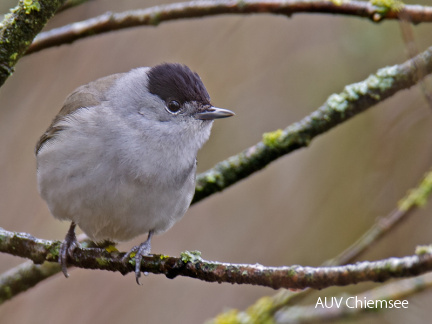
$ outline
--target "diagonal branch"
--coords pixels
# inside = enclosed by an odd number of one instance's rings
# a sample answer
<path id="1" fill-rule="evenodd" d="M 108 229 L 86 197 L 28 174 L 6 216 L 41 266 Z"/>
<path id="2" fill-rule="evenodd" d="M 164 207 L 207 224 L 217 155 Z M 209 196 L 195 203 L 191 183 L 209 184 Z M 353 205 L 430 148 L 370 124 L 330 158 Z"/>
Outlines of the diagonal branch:
<path id="1" fill-rule="evenodd" d="M 289 17 L 297 13 L 322 13 L 346 15 L 368 18 L 374 21 L 380 21 L 384 19 L 399 19 L 400 8 L 391 9 L 386 7 L 376 6 L 364 1 L 349 1 L 339 4 L 326 0 L 311 1 L 307 0 L 294 0 L 288 1 L 276 0 L 272 1 L 252 0 L 203 0 L 163 5 L 145 9 L 114 13 L 109 12 L 87 20 L 74 23 L 42 33 L 38 36 L 25 54 L 33 53 L 49 47 L 70 43 L 82 38 L 121 29 L 139 26 L 154 26 L 164 22 L 180 19 L 198 18 L 226 14 L 260 14 L 267 13 L 284 15 Z M 432 22 L 432 7 L 413 5 L 405 5 L 402 10 L 411 23 Z"/>
<path id="2" fill-rule="evenodd" d="M 426 173 L 418 186 L 408 191 L 405 197 L 400 200 L 397 208 L 392 211 L 391 213 L 384 217 L 379 218 L 373 226 L 368 230 L 354 243 L 340 254 L 331 260 L 328 260 L 324 265 L 338 265 L 352 262 L 388 233 L 397 225 L 407 218 L 418 208 L 426 204 L 427 200 L 432 193 L 432 169 Z"/>
<path id="3" fill-rule="evenodd" d="M 293 151 L 306 146 L 317 136 L 344 122 L 396 93 L 401 90 L 410 88 L 432 71 L 432 47 L 402 64 L 383 68 L 371 75 L 364 81 L 346 86 L 341 93 L 331 95 L 321 107 L 306 117 L 282 130 L 264 134 L 262 141 L 240 153 L 217 164 L 211 169 L 197 176 L 197 185 L 193 202 L 197 202 L 214 193 L 222 190 L 263 168 L 278 158 Z"/>
<path id="4" fill-rule="evenodd" d="M 28 261 L 0 275 L 0 287 L 5 289 L 0 289 L 0 304 L 12 298 L 18 294 L 27 290 L 42 281 L 61 271 L 61 267 L 58 263 L 46 262 L 40 265 L 39 264 L 35 264 L 31 261 Z"/>
<path id="5" fill-rule="evenodd" d="M 406 279 L 401 281 L 393 282 L 357 295 L 356 299 L 362 301 L 376 301 L 378 302 L 370 303 L 368 307 L 353 307 L 351 302 L 355 298 L 343 296 L 337 298 L 342 301 L 341 307 L 324 308 L 314 305 L 287 307 L 279 311 L 275 317 L 278 324 L 286 324 L 293 323 L 297 324 L 308 323 L 323 323 L 328 322 L 333 323 L 337 320 L 345 318 L 353 318 L 353 316 L 363 314 L 380 311 L 387 310 L 391 308 L 403 308 L 401 307 L 391 307 L 388 301 L 402 300 L 413 295 L 418 292 L 426 289 L 432 287 L 432 273 L 428 273 L 418 277 Z M 404 308 L 409 308 L 407 304 Z"/>
<path id="6" fill-rule="evenodd" d="M 38 1 L 19 1 L 18 6 L 11 10 L 9 14 L 5 15 L 4 19 L 0 24 L 0 86 L 4 83 L 7 78 L 12 74 L 16 63 L 24 54 L 36 35 L 40 32 L 48 20 L 54 15 L 56 11 L 66 0 L 40 0 Z"/>
<path id="7" fill-rule="evenodd" d="M 172 279 L 179 275 L 198 279 L 209 282 L 245 284 L 258 285 L 276 289 L 283 288 L 311 288 L 320 289 L 332 286 L 343 286 L 368 281 L 381 282 L 394 278 L 415 276 L 432 270 L 432 255 L 428 248 L 423 248 L 419 254 L 400 258 L 392 258 L 371 262 L 366 261 L 351 265 L 328 267 L 306 267 L 298 266 L 268 267 L 257 264 L 253 265 L 243 264 L 233 264 L 202 260 L 199 252 L 184 252 L 179 258 L 160 255 L 145 257 L 140 270 L 157 274 L 162 274 Z M 31 259 L 36 263 L 41 263 L 45 261 L 57 262 L 60 242 L 37 239 L 28 234 L 10 232 L 0 229 L 0 251 Z M 73 257 L 69 260 L 70 264 L 81 268 L 113 271 L 125 274 L 134 271 L 134 259 L 125 264 L 122 260 L 125 254 L 116 252 L 108 253 L 105 249 L 95 248 L 77 248 L 73 253 Z"/>
<path id="8" fill-rule="evenodd" d="M 410 189 L 404 197 L 399 202 L 397 208 L 386 216 L 378 219 L 374 225 L 368 230 L 354 243 L 346 249 L 339 255 L 332 259 L 324 263 L 324 266 L 333 266 L 345 264 L 352 262 L 373 245 L 409 216 L 418 208 L 424 206 L 432 193 L 432 168 L 424 176 L 417 187 Z M 273 321 L 277 316 L 279 320 L 281 312 L 291 319 L 290 315 L 295 317 L 298 312 L 285 311 L 280 309 L 291 308 L 293 304 L 298 303 L 300 299 L 303 299 L 311 293 L 312 289 L 306 289 L 299 292 L 294 292 L 283 289 L 274 296 L 265 298 L 266 304 L 265 309 L 262 309 L 262 300 L 258 300 L 245 311 L 233 310 L 219 314 L 215 321 L 226 318 L 237 319 L 250 317 L 259 312 L 262 320 Z M 321 313 L 314 312 L 314 317 L 321 316 Z M 303 316 L 298 318 L 299 322 L 303 321 Z M 322 315 L 322 319 L 325 320 L 327 315 Z M 342 312 L 337 316 L 343 316 Z M 305 316 L 307 322 L 309 317 Z"/>
<path id="9" fill-rule="evenodd" d="M 421 77 L 431 72 L 431 56 L 432 48 L 415 57 L 416 65 L 411 60 L 399 65 L 382 69 L 362 82 L 347 86 L 343 92 L 337 95 L 332 95 L 323 106 L 301 121 L 290 126 L 284 130 L 266 134 L 263 141 L 236 156 L 218 164 L 212 169 L 198 176 L 198 181 L 194 203 L 240 180 L 256 171 L 261 169 L 267 164 L 291 151 L 306 145 L 316 136 L 345 121 L 376 103 L 401 89 L 407 88 L 414 84 Z M 51 248 L 56 251 L 58 243 L 49 242 L 47 248 Z M 415 71 L 416 67 L 421 68 L 423 72 L 421 76 Z M 46 259 L 42 258 L 41 260 L 33 259 L 40 263 Z M 51 261 L 56 260 L 55 251 Z M 270 158 L 266 159 L 266 154 L 270 154 Z M 286 298 L 277 298 L 284 301 Z"/>

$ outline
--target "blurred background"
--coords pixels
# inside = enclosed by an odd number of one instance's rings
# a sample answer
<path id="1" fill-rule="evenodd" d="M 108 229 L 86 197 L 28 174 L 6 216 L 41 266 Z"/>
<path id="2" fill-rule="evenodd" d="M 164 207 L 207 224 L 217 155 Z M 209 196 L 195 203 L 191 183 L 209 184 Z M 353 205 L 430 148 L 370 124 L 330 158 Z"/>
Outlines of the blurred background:
<path id="1" fill-rule="evenodd" d="M 66 96 L 78 86 L 106 75 L 163 62 L 182 62 L 200 74 L 216 106 L 234 110 L 237 115 L 233 118 L 215 122 L 211 139 L 199 153 L 199 171 L 205 171 L 218 162 L 245 149 L 261 140 L 263 133 L 285 127 L 314 111 L 333 93 L 341 92 L 345 85 L 363 80 L 379 68 L 405 62 L 407 53 L 398 22 L 390 21 L 375 24 L 366 19 L 314 14 L 299 14 L 292 17 L 264 15 L 229 15 L 163 23 L 156 27 L 138 27 L 88 38 L 30 55 L 20 60 L 13 75 L 0 90 L 0 194 L 1 226 L 10 231 L 27 232 L 39 238 L 62 241 L 70 224 L 53 219 L 36 189 L 34 145 L 60 108 Z M 152 252 L 177 256 L 184 250 L 199 250 L 207 260 L 275 266 L 298 264 L 316 266 L 339 253 L 352 243 L 381 216 L 388 214 L 408 189 L 416 185 L 432 163 L 432 110 L 426 103 L 418 86 L 397 95 L 314 140 L 309 147 L 285 156 L 253 176 L 191 207 L 185 217 L 168 232 L 153 239 Z M 137 286 L 132 275 L 71 268 L 69 280 L 59 274 L 0 306 L 0 318 L 10 323 L 192 323 L 200 323 L 230 308 L 245 309 L 260 297 L 277 293 L 270 288 L 211 283 L 180 277 L 170 280 L 161 275 L 150 275 L 142 279 L 143 286 Z M 427 204 L 363 256 L 363 261 L 412 254 L 417 245 L 431 243 L 432 229 L 431 204 Z M 82 20 L 110 11 L 116 12 L 159 5 L 162 1 L 114 0 L 95 0 L 59 14 L 48 24 L 47 29 Z M 425 291 L 409 299 L 409 309 L 389 311 L 358 319 L 354 323 L 426 323 L 432 314 L 430 306 L 431 291 Z M 334 296 L 341 293 L 353 294 L 371 288 L 372 284 L 360 285 L 316 291 L 308 300 L 314 304 L 319 296 Z M 432 45 L 432 24 L 413 26 L 416 44 L 421 51 Z M 26 260 L 4 254 L 0 254 L 0 271 L 4 272 Z M 119 249 L 125 251 L 144 240 L 145 236 L 120 245 Z M 6 13 L 17 1 L 1 0 L 0 13 Z M 431 4 L 425 0 L 405 3 Z"/>

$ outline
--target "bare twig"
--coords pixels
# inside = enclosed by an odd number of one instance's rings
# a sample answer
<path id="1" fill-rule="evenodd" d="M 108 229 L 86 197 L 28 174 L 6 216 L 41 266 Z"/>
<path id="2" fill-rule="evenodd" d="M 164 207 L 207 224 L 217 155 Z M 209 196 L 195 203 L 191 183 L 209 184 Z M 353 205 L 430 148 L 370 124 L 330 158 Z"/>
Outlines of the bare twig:
<path id="1" fill-rule="evenodd" d="M 69 9 L 82 4 L 86 2 L 92 1 L 94 0 L 66 0 L 66 2 L 58 9 L 56 13 L 60 13 L 61 12 Z"/>
<path id="2" fill-rule="evenodd" d="M 375 6 L 368 2 L 362 1 L 349 1 L 337 4 L 327 0 L 312 1 L 308 0 L 294 0 L 288 1 L 276 0 L 272 1 L 252 0 L 202 0 L 164 5 L 153 7 L 147 9 L 128 11 L 120 13 L 113 13 L 109 12 L 87 20 L 74 23 L 42 33 L 35 39 L 26 54 L 33 53 L 49 47 L 70 43 L 82 38 L 121 29 L 139 26 L 153 26 L 170 20 L 195 18 L 225 14 L 258 14 L 269 13 L 290 16 L 297 13 L 322 13 L 348 15 L 367 18 L 377 22 L 386 19 L 399 19 L 399 10 L 393 10 L 389 8 Z M 428 7 L 416 5 L 406 5 L 402 10 L 412 23 L 432 22 L 432 7 Z"/>
<path id="3" fill-rule="evenodd" d="M 399 26 L 400 26 L 402 37 L 407 48 L 408 58 L 412 58 L 418 55 L 419 51 L 418 47 L 415 41 L 414 36 L 413 28 L 410 20 L 410 16 L 404 11 L 399 12 L 400 19 Z M 419 82 L 419 86 L 425 99 L 428 104 L 431 109 L 432 107 L 432 96 L 430 91 L 427 87 L 426 83 L 423 80 Z M 417 73 L 421 76 L 423 72 L 420 68 Z"/>

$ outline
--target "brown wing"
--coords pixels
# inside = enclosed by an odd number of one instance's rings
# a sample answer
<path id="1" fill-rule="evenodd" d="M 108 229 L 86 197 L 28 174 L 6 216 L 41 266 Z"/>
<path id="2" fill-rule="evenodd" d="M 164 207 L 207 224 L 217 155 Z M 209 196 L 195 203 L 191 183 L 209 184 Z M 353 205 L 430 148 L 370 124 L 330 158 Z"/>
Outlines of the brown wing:
<path id="1" fill-rule="evenodd" d="M 106 91 L 113 85 L 114 81 L 125 73 L 118 73 L 102 78 L 79 87 L 67 97 L 60 111 L 53 120 L 51 124 L 45 132 L 40 138 L 35 147 L 35 154 L 37 155 L 43 145 L 50 139 L 54 137 L 58 132 L 62 130 L 63 127 L 55 126 L 57 123 L 68 115 L 79 109 L 84 107 L 88 108 L 96 106 L 106 99 Z"/>

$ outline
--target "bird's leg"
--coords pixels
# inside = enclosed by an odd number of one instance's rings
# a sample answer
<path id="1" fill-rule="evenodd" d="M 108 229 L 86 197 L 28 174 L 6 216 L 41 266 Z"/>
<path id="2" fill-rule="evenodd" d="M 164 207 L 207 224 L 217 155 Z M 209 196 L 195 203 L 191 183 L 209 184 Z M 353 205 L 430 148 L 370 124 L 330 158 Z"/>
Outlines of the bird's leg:
<path id="1" fill-rule="evenodd" d="M 147 240 L 139 245 L 134 247 L 124 256 L 123 260 L 125 261 L 129 258 L 132 253 L 135 253 L 135 270 L 136 282 L 140 285 L 139 279 L 141 275 L 141 263 L 143 256 L 147 256 L 150 254 L 151 248 L 151 239 L 153 235 L 153 230 L 149 231 Z"/>
<path id="2" fill-rule="evenodd" d="M 59 262 L 61 266 L 62 271 L 66 278 L 70 277 L 67 271 L 67 257 L 72 255 L 73 252 L 75 248 L 79 246 L 75 233 L 75 229 L 76 225 L 74 222 L 72 222 L 64 240 L 61 245 L 59 253 Z"/>

